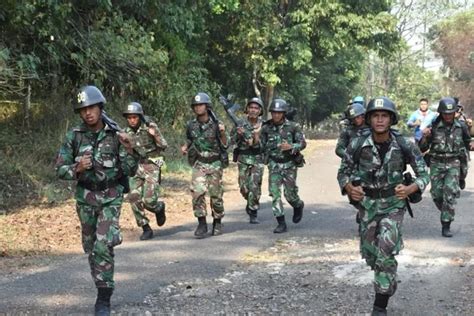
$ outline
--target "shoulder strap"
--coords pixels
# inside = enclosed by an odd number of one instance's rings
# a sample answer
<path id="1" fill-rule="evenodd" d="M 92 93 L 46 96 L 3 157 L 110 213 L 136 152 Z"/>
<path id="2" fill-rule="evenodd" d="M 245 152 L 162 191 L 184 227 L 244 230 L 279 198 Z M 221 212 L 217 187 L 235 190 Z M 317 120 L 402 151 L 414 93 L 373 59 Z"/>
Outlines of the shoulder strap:
<path id="1" fill-rule="evenodd" d="M 357 141 L 355 148 L 354 155 L 353 154 L 354 162 L 357 164 L 359 164 L 360 157 L 363 144 L 370 135 L 371 134 L 366 132 L 368 131 L 363 131 L 360 136 L 356 137 Z"/>
<path id="2" fill-rule="evenodd" d="M 73 145 L 73 149 L 74 157 L 77 157 L 79 153 L 79 149 L 82 143 L 83 133 L 82 133 L 77 130 L 73 130 L 74 134 Z"/>

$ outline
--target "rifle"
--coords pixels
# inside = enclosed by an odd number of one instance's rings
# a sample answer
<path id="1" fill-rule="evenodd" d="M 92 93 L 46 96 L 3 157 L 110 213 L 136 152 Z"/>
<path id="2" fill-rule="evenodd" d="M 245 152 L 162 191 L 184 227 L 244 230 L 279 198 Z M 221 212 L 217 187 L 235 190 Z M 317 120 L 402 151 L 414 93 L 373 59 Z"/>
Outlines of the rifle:
<path id="1" fill-rule="evenodd" d="M 219 129 L 218 125 L 219 121 L 215 113 L 209 108 L 211 107 L 207 107 L 208 114 L 210 118 L 216 125 L 216 136 L 220 150 L 220 159 L 223 166 L 225 168 L 229 166 L 229 159 L 227 151 L 221 141 Z"/>
<path id="2" fill-rule="evenodd" d="M 234 124 L 236 127 L 240 127 L 244 124 L 243 123 L 242 119 L 238 118 L 235 113 L 240 107 L 238 104 L 232 104 L 229 99 L 224 97 L 225 96 L 220 95 L 219 100 L 220 102 L 223 106 L 225 111 L 230 119 Z"/>

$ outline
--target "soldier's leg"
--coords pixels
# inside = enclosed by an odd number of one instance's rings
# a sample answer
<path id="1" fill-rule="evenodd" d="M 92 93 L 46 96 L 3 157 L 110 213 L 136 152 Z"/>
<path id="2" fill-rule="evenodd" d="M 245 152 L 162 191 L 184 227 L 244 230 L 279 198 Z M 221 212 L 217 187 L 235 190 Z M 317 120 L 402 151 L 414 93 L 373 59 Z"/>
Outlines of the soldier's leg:
<path id="1" fill-rule="evenodd" d="M 373 216 L 369 217 L 365 216 L 361 217 L 361 221 L 359 229 L 360 233 L 360 252 L 362 257 L 371 268 L 373 271 L 375 268 L 375 264 L 377 257 L 378 250 L 377 249 L 377 240 L 376 236 L 377 232 L 377 222 Z M 369 214 L 370 212 L 365 211 L 365 214 Z"/>
<path id="2" fill-rule="evenodd" d="M 259 210 L 259 202 L 261 195 L 261 189 L 263 176 L 264 164 L 257 164 L 253 165 L 249 168 L 248 177 L 248 184 L 249 190 L 248 199 L 248 203 L 247 205 L 250 210 Z"/>
<path id="3" fill-rule="evenodd" d="M 197 168 L 192 168 L 192 178 L 190 188 L 192 199 L 193 210 L 195 217 L 205 217 L 207 214 L 205 198 L 205 195 L 207 191 L 207 178 L 205 173 L 201 169 Z"/>
<path id="4" fill-rule="evenodd" d="M 141 165 L 135 176 L 129 179 L 130 187 L 130 191 L 128 195 L 128 199 L 130 203 L 136 222 L 139 227 L 143 227 L 149 223 L 149 219 L 147 217 L 145 213 L 145 208 L 142 200 L 144 192 L 144 187 L 145 181 Z"/>
<path id="5" fill-rule="evenodd" d="M 81 230 L 82 244 L 84 252 L 88 255 L 88 260 L 91 273 L 94 281 L 94 275 L 93 252 L 94 244 L 96 240 L 96 229 L 98 216 L 97 215 L 97 208 L 86 204 L 82 204 L 76 203 L 76 211 L 78 215 L 81 225 Z"/>
<path id="6" fill-rule="evenodd" d="M 460 174 L 460 170 L 459 165 L 448 166 L 444 181 L 443 194 L 443 203 L 441 211 L 441 222 L 450 222 L 454 221 L 456 200 L 460 195 L 459 178 Z"/>
<path id="7" fill-rule="evenodd" d="M 297 167 L 291 167 L 293 168 L 286 169 L 283 174 L 284 178 L 283 182 L 284 190 L 284 194 L 286 199 L 293 208 L 294 211 L 293 216 L 293 223 L 297 223 L 301 221 L 303 214 L 304 203 L 300 198 L 298 194 L 298 187 L 296 182 L 297 174 Z"/>
<path id="8" fill-rule="evenodd" d="M 159 201 L 160 187 L 159 183 L 160 175 L 161 170 L 156 164 L 151 163 L 144 165 L 145 173 L 145 180 L 143 190 L 143 198 L 142 198 L 145 208 L 155 214 L 158 226 L 162 226 L 166 220 L 165 209 L 165 205 L 163 201 Z"/>
<path id="9" fill-rule="evenodd" d="M 248 181 L 249 171 L 251 166 L 240 162 L 238 164 L 238 181 L 241 195 L 247 200 L 248 198 L 249 190 Z"/>
<path id="10" fill-rule="evenodd" d="M 207 227 L 206 218 L 207 213 L 205 199 L 205 195 L 207 191 L 208 184 L 207 181 L 207 177 L 204 171 L 200 168 L 193 167 L 192 172 L 192 178 L 190 188 L 192 199 L 193 210 L 195 217 L 197 217 L 199 223 L 194 233 L 195 236 L 200 239 L 205 237 L 208 231 Z"/>
<path id="11" fill-rule="evenodd" d="M 283 204 L 281 198 L 281 187 L 283 183 L 282 169 L 278 168 L 269 168 L 269 191 L 272 198 L 272 207 L 273 213 L 277 220 L 278 226 L 274 229 L 273 233 L 283 233 L 287 231 L 287 227 L 284 213 Z"/>
<path id="12" fill-rule="evenodd" d="M 120 232 L 119 223 L 120 211 L 121 209 L 122 197 L 116 199 L 111 203 L 102 207 L 102 208 L 98 213 L 98 218 L 96 232 L 96 241 L 94 244 L 92 260 L 93 264 L 93 275 L 97 288 L 114 288 L 114 254 L 113 247 L 120 244 L 122 241 L 122 237 Z"/>
<path id="13" fill-rule="evenodd" d="M 269 174 L 268 178 L 269 182 L 269 193 L 272 198 L 272 209 L 274 217 L 284 216 L 284 212 L 283 205 L 281 198 L 281 187 L 283 184 L 282 170 L 278 168 L 269 168 Z"/>
<path id="14" fill-rule="evenodd" d="M 397 287 L 397 282 L 396 278 L 397 274 L 397 262 L 395 257 L 403 247 L 402 236 L 401 230 L 405 209 L 400 209 L 396 212 L 390 213 L 379 221 L 376 238 L 377 256 L 375 264 L 375 280 L 374 285 L 376 293 L 392 296 L 395 292 Z"/>
<path id="15" fill-rule="evenodd" d="M 159 183 L 160 171 L 159 167 L 154 164 L 150 163 L 144 166 L 145 172 L 145 176 L 144 180 L 142 198 L 145 208 L 154 213 L 158 205 L 159 195 Z"/>
<path id="16" fill-rule="evenodd" d="M 443 199 L 444 181 L 445 174 L 443 165 L 433 161 L 430 168 L 430 177 L 431 187 L 430 191 L 433 201 L 440 212 L 442 212 Z"/>
<path id="17" fill-rule="evenodd" d="M 215 170 L 211 173 L 207 175 L 208 183 L 208 187 L 210 199 L 210 203 L 212 211 L 212 216 L 216 219 L 220 219 L 224 216 L 223 191 L 223 182 L 222 180 L 223 170 L 224 169 L 220 168 Z"/>

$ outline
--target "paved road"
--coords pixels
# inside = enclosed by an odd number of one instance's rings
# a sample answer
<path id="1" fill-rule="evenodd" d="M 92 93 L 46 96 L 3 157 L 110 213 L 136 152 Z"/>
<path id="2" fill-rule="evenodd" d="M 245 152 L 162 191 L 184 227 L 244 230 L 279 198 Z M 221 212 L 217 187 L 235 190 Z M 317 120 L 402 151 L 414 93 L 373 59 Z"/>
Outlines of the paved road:
<path id="1" fill-rule="evenodd" d="M 347 204 L 346 198 L 340 195 L 336 180 L 336 174 L 339 161 L 333 152 L 335 142 L 326 142 L 307 159 L 307 164 L 299 173 L 300 193 L 306 204 L 304 219 L 299 225 L 291 223 L 287 234 L 279 235 L 271 233 L 275 225 L 265 184 L 259 225 L 248 225 L 243 203 L 226 204 L 225 235 L 198 240 L 193 238 L 194 220 L 180 226 L 165 228 L 159 231 L 158 237 L 148 242 L 127 242 L 116 249 L 116 291 L 113 297 L 114 308 L 143 302 L 144 297 L 173 282 L 182 280 L 216 278 L 224 274 L 226 270 L 245 255 L 265 250 L 274 245 L 277 240 L 298 237 L 339 241 L 355 240 L 354 210 Z M 465 280 L 465 269 L 473 265 L 474 215 L 472 211 L 474 182 L 471 174 L 458 205 L 459 212 L 453 225 L 454 239 L 440 238 L 439 214 L 430 199 L 429 192 L 425 192 L 423 201 L 415 207 L 415 220 L 405 217 L 405 248 L 400 260 L 400 277 L 408 282 L 415 271 L 423 276 L 423 284 L 418 285 L 423 293 L 417 303 L 397 309 L 399 313 L 417 314 L 422 306 L 429 308 L 438 301 L 448 301 L 456 296 L 461 285 L 472 286 L 472 280 Z M 95 298 L 95 290 L 89 274 L 86 255 L 74 255 L 52 260 L 38 268 L 27 270 L 20 274 L 0 276 L 0 312 L 43 312 L 63 314 L 89 314 Z M 413 295 L 401 286 L 398 293 L 399 297 Z M 353 249 L 351 256 L 357 253 L 357 249 Z"/>

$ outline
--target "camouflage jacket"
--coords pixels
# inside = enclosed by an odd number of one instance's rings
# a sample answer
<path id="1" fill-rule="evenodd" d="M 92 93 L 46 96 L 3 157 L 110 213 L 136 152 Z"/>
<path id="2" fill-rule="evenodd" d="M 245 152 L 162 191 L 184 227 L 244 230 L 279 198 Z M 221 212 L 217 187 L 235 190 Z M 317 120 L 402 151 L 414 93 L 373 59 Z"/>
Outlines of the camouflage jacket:
<path id="1" fill-rule="evenodd" d="M 230 140 L 227 131 L 225 133 L 227 141 L 226 145 L 219 145 L 221 140 L 217 139 L 218 133 L 218 125 L 210 119 L 205 123 L 199 122 L 195 117 L 195 119 L 188 121 L 186 130 L 187 144 L 189 150 L 195 150 L 197 156 L 197 160 L 201 163 L 210 164 L 214 167 L 220 167 L 221 165 L 220 156 L 221 146 L 223 150 L 227 150 Z"/>
<path id="2" fill-rule="evenodd" d="M 358 127 L 355 126 L 351 124 L 351 125 L 344 127 L 341 132 L 338 139 L 335 151 L 336 155 L 340 157 L 341 158 L 343 158 L 345 151 L 351 140 L 352 139 L 358 136 L 361 136 L 363 132 L 367 130 L 368 126 L 364 124 L 362 126 Z"/>
<path id="3" fill-rule="evenodd" d="M 148 126 L 141 124 L 136 131 L 130 127 L 125 128 L 125 132 L 133 136 L 134 142 L 134 147 L 135 151 L 139 154 L 141 158 L 152 158 L 160 156 L 161 152 L 166 149 L 168 145 L 166 140 L 162 135 L 159 129 L 155 123 L 151 123 L 150 127 L 156 130 L 157 137 L 154 137 L 148 133 Z"/>
<path id="4" fill-rule="evenodd" d="M 442 119 L 432 125 L 431 135 L 423 138 L 420 143 L 420 147 L 422 151 L 430 150 L 430 155 L 433 157 L 441 157 L 445 158 L 458 157 L 463 157 L 466 153 L 466 148 L 469 148 L 469 144 L 471 140 L 469 133 L 465 132 L 462 123 L 455 119 L 452 125 L 447 125 Z"/>
<path id="5" fill-rule="evenodd" d="M 237 127 L 234 127 L 231 132 L 231 144 L 235 146 L 238 151 L 238 161 L 249 165 L 253 165 L 263 163 L 263 155 L 260 143 L 252 144 L 252 146 L 249 145 L 249 141 L 253 138 L 253 127 L 251 123 L 246 119 L 243 125 L 244 132 L 241 136 L 237 132 Z M 259 118 L 256 125 L 262 124 L 262 120 Z"/>
<path id="6" fill-rule="evenodd" d="M 57 157 L 55 166 L 56 172 L 59 178 L 65 180 L 78 180 L 78 185 L 76 191 L 76 201 L 86 203 L 93 205 L 101 205 L 109 202 L 122 195 L 123 189 L 122 185 L 115 185 L 120 178 L 124 175 L 133 175 L 137 167 L 137 156 L 131 155 L 124 148 L 119 141 L 115 131 L 111 129 L 106 125 L 103 129 L 95 133 L 89 130 L 84 123 L 67 132 L 65 141 L 61 147 Z M 93 158 L 93 167 L 79 174 L 75 171 L 79 161 L 85 153 L 91 153 Z M 106 189 L 99 191 L 90 191 L 84 188 L 83 183 L 95 185 L 108 184 Z"/>
<path id="7" fill-rule="evenodd" d="M 306 146 L 305 138 L 301 128 L 297 123 L 285 119 L 283 123 L 279 125 L 276 125 L 270 120 L 264 123 L 261 133 L 261 145 L 264 153 L 268 158 L 269 167 L 272 168 L 278 165 L 283 168 L 295 167 L 294 156 L 295 154 L 303 150 Z M 287 151 L 281 151 L 279 147 L 284 141 L 292 145 L 292 149 Z"/>
<path id="8" fill-rule="evenodd" d="M 403 183 L 403 173 L 406 168 L 406 164 L 409 163 L 415 173 L 416 177 L 414 181 L 422 193 L 429 182 L 429 177 L 425 163 L 419 148 L 413 143 L 407 140 L 404 141 L 407 150 L 403 150 L 393 134 L 387 151 L 383 161 L 374 143 L 372 134 L 360 136 L 352 139 L 345 153 L 340 166 L 337 177 L 342 193 L 345 194 L 344 186 L 351 182 L 357 177 L 361 178 L 362 188 L 374 191 L 390 190 Z M 394 194 L 385 198 L 371 198 L 366 195 L 361 203 L 364 208 L 372 208 L 375 203 L 378 203 L 377 208 L 379 213 L 386 213 L 405 206 L 406 201 L 398 199 Z"/>

